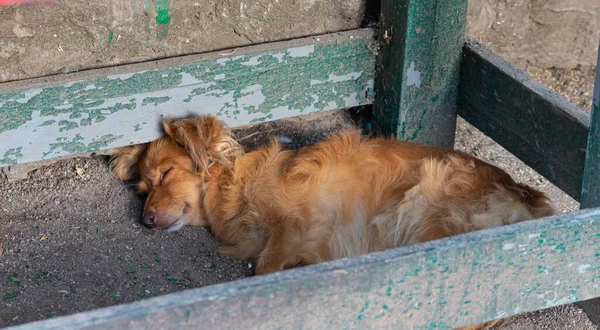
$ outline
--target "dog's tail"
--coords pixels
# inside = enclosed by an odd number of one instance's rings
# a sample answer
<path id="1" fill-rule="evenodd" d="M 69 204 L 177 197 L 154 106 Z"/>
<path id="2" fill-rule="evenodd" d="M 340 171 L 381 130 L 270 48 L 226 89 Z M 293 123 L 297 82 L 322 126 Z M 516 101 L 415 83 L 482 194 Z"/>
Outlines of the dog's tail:
<path id="1" fill-rule="evenodd" d="M 520 196 L 521 200 L 529 209 L 534 219 L 555 215 L 557 213 L 553 206 L 550 199 L 546 194 L 525 185 L 520 184 L 516 184 L 516 186 L 510 187 L 508 188 Z"/>

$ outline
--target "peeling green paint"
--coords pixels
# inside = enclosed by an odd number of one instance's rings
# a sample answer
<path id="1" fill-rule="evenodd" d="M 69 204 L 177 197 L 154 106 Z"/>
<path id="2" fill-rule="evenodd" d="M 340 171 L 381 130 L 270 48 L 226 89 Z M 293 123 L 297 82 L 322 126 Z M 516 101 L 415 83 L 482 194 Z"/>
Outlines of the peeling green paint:
<path id="1" fill-rule="evenodd" d="M 167 96 L 163 97 L 150 97 L 144 98 L 142 102 L 142 106 L 144 106 L 150 104 L 157 106 L 158 105 L 166 102 L 170 100 L 171 98 Z"/>
<path id="2" fill-rule="evenodd" d="M 10 165 L 17 164 L 18 159 L 22 157 L 23 156 L 21 152 L 22 151 L 22 147 L 18 147 L 20 148 L 12 148 L 8 150 L 4 153 L 4 158 L 0 160 L 0 162 L 6 164 Z"/>
<path id="3" fill-rule="evenodd" d="M 366 301 L 364 305 L 359 312 L 358 316 L 357 317 L 357 321 L 361 321 L 363 320 L 365 311 L 369 309 L 370 303 L 369 301 Z"/>
<path id="4" fill-rule="evenodd" d="M 413 141 L 452 148 L 454 141 L 461 55 L 464 42 L 464 30 L 466 25 L 468 0 L 438 1 L 400 0 L 382 0 L 381 5 L 382 12 L 387 14 L 381 15 L 377 71 L 377 78 L 375 82 L 375 93 L 373 129 L 376 133 L 387 136 L 393 135 L 402 140 Z"/>
<path id="5" fill-rule="evenodd" d="M 373 31 L 365 29 L 322 37 L 318 43 L 312 38 L 302 39 L 304 44 L 298 41 L 276 43 L 267 51 L 252 47 L 237 50 L 234 55 L 225 57 L 215 53 L 192 59 L 180 65 L 148 70 L 135 70 L 135 65 L 128 73 L 77 78 L 67 83 L 44 83 L 20 90 L 0 90 L 0 156 L 11 149 L 22 148 L 22 156 L 0 159 L 0 166 L 66 155 L 82 150 L 88 151 L 94 146 L 110 148 L 149 141 L 162 134 L 157 128 L 162 116 L 184 116 L 193 113 L 213 113 L 232 126 L 236 126 L 371 103 L 374 70 L 375 58 L 369 49 Z M 93 143 L 109 133 L 116 137 L 104 143 Z M 58 143 L 48 143 L 58 138 L 67 139 Z"/>
<path id="6" fill-rule="evenodd" d="M 156 22 L 158 24 L 164 25 L 169 24 L 171 17 L 169 13 L 169 7 L 170 5 L 168 0 L 157 0 L 155 4 L 155 8 L 157 13 Z"/>
<path id="7" fill-rule="evenodd" d="M 59 132 L 61 132 L 74 129 L 79 127 L 79 126 L 76 122 L 64 120 L 61 120 L 58 125 L 60 126 Z"/>
<path id="8" fill-rule="evenodd" d="M 57 121 L 53 120 L 48 120 L 46 121 L 39 126 L 48 126 L 53 124 Z"/>
<path id="9" fill-rule="evenodd" d="M 59 142 L 55 143 L 50 143 L 50 150 L 44 153 L 44 157 L 60 151 L 66 151 L 72 154 L 82 153 L 96 151 L 109 146 L 113 142 L 118 140 L 122 136 L 115 136 L 111 134 L 105 135 L 86 144 L 84 139 L 81 135 L 77 134 L 74 138 L 68 141 Z"/>

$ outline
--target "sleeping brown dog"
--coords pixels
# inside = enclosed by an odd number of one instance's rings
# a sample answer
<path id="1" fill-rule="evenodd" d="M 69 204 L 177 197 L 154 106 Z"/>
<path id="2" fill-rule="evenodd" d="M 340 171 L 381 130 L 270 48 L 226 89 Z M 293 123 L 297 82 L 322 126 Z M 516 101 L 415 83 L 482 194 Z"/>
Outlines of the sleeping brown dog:
<path id="1" fill-rule="evenodd" d="M 165 136 L 146 145 L 121 148 L 111 161 L 112 169 L 123 181 L 136 179 L 139 192 L 148 195 L 143 214 L 143 222 L 150 227 L 177 230 L 186 225 L 208 226 L 221 244 L 225 253 L 236 258 L 257 261 L 256 273 L 260 274 L 393 248 L 550 215 L 554 212 L 547 197 L 542 193 L 513 181 L 509 175 L 500 169 L 460 152 L 392 139 L 362 137 L 358 131 L 345 131 L 317 144 L 297 151 L 285 150 L 275 141 L 267 147 L 251 151 L 244 150 L 220 121 L 210 115 L 197 118 L 164 122 Z"/>

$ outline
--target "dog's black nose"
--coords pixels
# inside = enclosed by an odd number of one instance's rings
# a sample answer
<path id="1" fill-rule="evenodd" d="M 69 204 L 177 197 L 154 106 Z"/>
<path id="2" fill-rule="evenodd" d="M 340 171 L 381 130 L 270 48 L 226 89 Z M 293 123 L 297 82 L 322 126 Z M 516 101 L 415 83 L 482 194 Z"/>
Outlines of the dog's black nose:
<path id="1" fill-rule="evenodd" d="M 143 223 L 149 226 L 151 226 L 154 224 L 155 218 L 155 214 L 152 212 L 147 212 L 143 217 Z"/>

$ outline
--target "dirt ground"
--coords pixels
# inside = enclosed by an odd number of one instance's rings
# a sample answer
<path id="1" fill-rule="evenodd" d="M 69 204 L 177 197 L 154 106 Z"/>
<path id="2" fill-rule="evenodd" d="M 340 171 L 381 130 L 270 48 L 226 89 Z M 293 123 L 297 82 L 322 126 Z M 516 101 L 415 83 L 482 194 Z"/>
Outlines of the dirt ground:
<path id="1" fill-rule="evenodd" d="M 596 64 L 598 43 L 600 36 L 600 1 L 596 0 L 469 0 L 469 16 L 467 32 L 522 69 L 537 68 L 547 69 L 551 68 L 574 69 L 580 67 L 589 67 Z"/>

